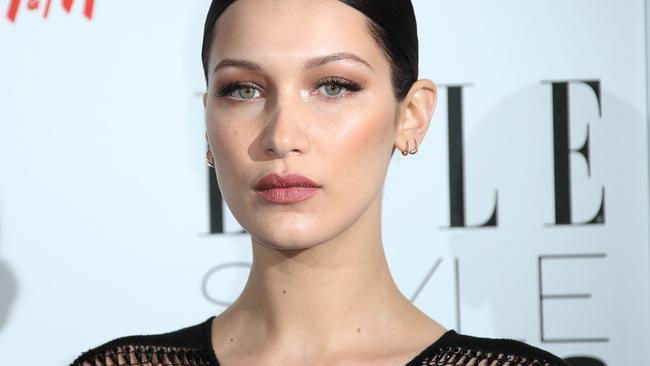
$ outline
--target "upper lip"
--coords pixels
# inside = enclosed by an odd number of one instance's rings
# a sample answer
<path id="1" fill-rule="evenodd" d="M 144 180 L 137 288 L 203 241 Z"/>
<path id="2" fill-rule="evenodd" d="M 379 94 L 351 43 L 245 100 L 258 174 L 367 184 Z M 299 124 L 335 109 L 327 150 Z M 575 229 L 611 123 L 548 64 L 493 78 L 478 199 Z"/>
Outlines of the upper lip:
<path id="1" fill-rule="evenodd" d="M 259 191 L 275 188 L 302 187 L 312 187 L 319 188 L 319 185 L 310 179 L 302 175 L 295 173 L 285 175 L 281 175 L 276 173 L 270 173 L 261 178 L 255 186 L 255 189 Z"/>

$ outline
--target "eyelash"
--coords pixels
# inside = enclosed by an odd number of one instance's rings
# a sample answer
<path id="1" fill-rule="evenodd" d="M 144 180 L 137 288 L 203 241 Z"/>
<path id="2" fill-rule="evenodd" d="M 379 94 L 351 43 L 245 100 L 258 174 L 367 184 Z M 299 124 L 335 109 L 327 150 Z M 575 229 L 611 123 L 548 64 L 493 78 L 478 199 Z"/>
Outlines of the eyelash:
<path id="1" fill-rule="evenodd" d="M 332 85 L 339 86 L 352 93 L 357 92 L 363 89 L 360 85 L 345 78 L 332 76 L 321 79 L 315 83 L 314 87 L 318 89 L 323 86 L 328 85 L 326 86 Z M 219 97 L 227 97 L 235 91 L 242 88 L 250 88 L 258 90 L 262 94 L 262 90 L 253 83 L 250 82 L 235 81 L 229 82 L 218 88 L 216 96 Z M 336 96 L 326 97 L 328 99 L 332 99 L 337 100 L 346 97 L 346 94 L 342 93 Z M 247 100 L 243 98 L 237 98 L 235 99 Z"/>

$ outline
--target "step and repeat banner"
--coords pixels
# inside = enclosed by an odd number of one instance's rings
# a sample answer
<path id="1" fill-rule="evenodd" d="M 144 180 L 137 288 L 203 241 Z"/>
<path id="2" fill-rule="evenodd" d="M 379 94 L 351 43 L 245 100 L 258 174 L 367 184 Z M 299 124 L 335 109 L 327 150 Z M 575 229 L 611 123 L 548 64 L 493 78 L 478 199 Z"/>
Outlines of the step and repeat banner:
<path id="1" fill-rule="evenodd" d="M 417 155 L 394 154 L 384 190 L 383 240 L 392 273 L 401 289 L 418 307 L 450 329 L 477 336 L 514 338 L 549 350 L 579 366 L 650 365 L 650 257 L 646 2 L 642 0 L 415 1 L 419 27 L 421 77 L 432 79 L 439 86 L 439 100 L 430 129 Z M 165 332 L 196 323 L 221 312 L 238 294 L 247 278 L 251 259 L 250 236 L 238 225 L 222 199 L 212 171 L 206 166 L 202 93 L 205 87 L 200 59 L 202 28 L 209 1 L 46 0 L 0 0 L 0 359 L 2 364 L 66 365 L 82 351 L 119 336 Z"/>

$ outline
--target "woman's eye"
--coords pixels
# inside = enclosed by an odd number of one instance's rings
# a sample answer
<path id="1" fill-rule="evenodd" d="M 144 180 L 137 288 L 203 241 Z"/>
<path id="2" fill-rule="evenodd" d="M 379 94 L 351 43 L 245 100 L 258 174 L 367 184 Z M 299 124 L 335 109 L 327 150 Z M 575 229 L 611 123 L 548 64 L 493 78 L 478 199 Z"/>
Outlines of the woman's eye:
<path id="1" fill-rule="evenodd" d="M 337 77 L 332 77 L 324 79 L 320 82 L 318 90 L 322 94 L 328 97 L 341 98 L 345 96 L 346 92 L 356 92 L 362 90 L 361 86 L 349 80 L 343 78 Z"/>
<path id="2" fill-rule="evenodd" d="M 247 87 L 242 87 L 238 89 L 237 88 L 236 95 L 237 95 L 241 97 L 243 99 L 251 99 L 255 97 L 256 95 L 257 89 L 251 87 L 245 86 Z"/>
<path id="3" fill-rule="evenodd" d="M 342 85 L 334 83 L 330 83 L 322 86 L 321 87 L 321 88 L 325 88 L 324 90 L 327 95 L 330 96 L 335 96 L 340 94 L 340 93 L 344 88 Z"/>
<path id="4" fill-rule="evenodd" d="M 233 97 L 237 99 L 249 100 L 261 96 L 261 92 L 259 88 L 249 84 L 236 83 L 230 83 L 225 85 L 218 90 L 217 96 L 222 97 L 227 97 L 225 96 Z"/>

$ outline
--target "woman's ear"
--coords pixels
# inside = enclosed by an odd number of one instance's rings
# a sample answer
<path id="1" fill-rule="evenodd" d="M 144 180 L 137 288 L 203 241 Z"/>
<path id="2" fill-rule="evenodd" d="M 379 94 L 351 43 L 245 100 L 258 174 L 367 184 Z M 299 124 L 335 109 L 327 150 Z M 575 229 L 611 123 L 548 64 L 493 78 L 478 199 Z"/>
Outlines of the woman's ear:
<path id="1" fill-rule="evenodd" d="M 207 97 L 208 93 L 206 91 L 203 95 L 202 100 L 203 98 L 203 103 L 205 109 L 207 101 Z"/>
<path id="2" fill-rule="evenodd" d="M 436 105 L 437 99 L 437 89 L 435 85 L 431 80 L 425 79 L 420 79 L 413 84 L 404 100 L 400 102 L 398 122 L 398 132 L 396 137 L 395 146 L 404 151 L 415 149 L 415 144 L 420 144 L 423 140 L 431 121 L 432 115 Z"/>

